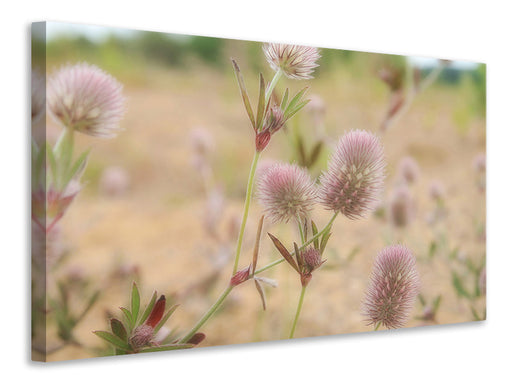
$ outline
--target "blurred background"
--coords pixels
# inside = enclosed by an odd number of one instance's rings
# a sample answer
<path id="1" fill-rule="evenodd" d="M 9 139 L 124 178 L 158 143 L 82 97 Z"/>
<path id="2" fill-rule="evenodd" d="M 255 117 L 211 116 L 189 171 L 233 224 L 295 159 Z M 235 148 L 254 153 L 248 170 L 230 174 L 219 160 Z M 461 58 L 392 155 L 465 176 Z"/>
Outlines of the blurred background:
<path id="1" fill-rule="evenodd" d="M 269 81 L 274 76 L 263 56 L 260 43 L 207 37 L 187 36 L 47 22 L 46 41 L 33 40 L 33 62 L 49 76 L 63 65 L 87 61 L 114 75 L 123 85 L 128 104 L 122 132 L 116 139 L 100 140 L 80 135 L 75 140 L 79 149 L 92 148 L 89 163 L 83 178 L 84 188 L 62 220 L 63 265 L 58 274 L 86 281 L 89 287 L 103 287 L 101 299 L 76 330 L 77 337 L 93 349 L 104 345 L 90 332 L 107 328 L 107 317 L 119 314 L 118 307 L 128 304 L 131 282 L 138 281 L 144 302 L 156 290 L 181 305 L 168 323 L 178 331 L 187 331 L 212 304 L 229 279 L 253 148 L 253 134 L 240 97 L 230 58 L 234 58 L 241 68 L 253 105 L 257 97 L 259 72 Z M 402 241 L 416 254 L 423 287 L 408 327 L 485 319 L 485 88 L 485 66 L 481 64 L 328 49 L 321 49 L 322 57 L 311 81 L 280 80 L 276 90 L 281 95 L 286 87 L 295 92 L 308 85 L 311 102 L 276 135 L 262 156 L 261 168 L 275 161 L 292 161 L 308 167 L 315 177 L 325 168 L 330 152 L 340 136 L 350 129 L 365 129 L 381 136 L 388 164 L 385 191 L 380 209 L 366 220 L 352 221 L 342 217 L 335 222 L 325 265 L 316 272 L 307 292 L 295 337 L 303 337 L 369 331 L 359 311 L 375 255 L 386 245 Z M 280 282 L 278 288 L 266 288 L 268 310 L 262 311 L 258 292 L 250 282 L 236 289 L 224 307 L 203 327 L 207 337 L 202 346 L 282 339 L 289 333 L 300 290 L 300 282 L 292 269 L 283 263 L 263 274 Z M 249 265 L 260 207 L 255 200 L 251 209 L 240 266 Z M 91 356 L 91 350 L 70 346 L 50 356 L 51 361 Z M 291 242 L 298 238 L 294 225 L 266 225 L 263 229 Z M 280 257 L 266 237 L 262 237 L 260 266 Z M 57 139 L 61 129 L 48 117 L 45 136 L 51 142 Z M 331 214 L 318 207 L 312 216 L 321 228 Z M 432 73 L 439 74 L 427 87 L 421 87 Z M 408 85 L 416 92 L 409 99 Z"/>

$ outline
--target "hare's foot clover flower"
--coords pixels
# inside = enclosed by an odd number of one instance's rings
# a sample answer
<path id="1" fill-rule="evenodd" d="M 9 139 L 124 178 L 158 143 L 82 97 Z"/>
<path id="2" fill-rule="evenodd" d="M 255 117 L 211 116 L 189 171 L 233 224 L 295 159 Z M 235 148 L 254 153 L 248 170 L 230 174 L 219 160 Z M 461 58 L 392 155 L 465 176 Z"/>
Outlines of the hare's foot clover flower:
<path id="1" fill-rule="evenodd" d="M 66 127 L 93 136 L 107 138 L 116 136 L 120 129 L 119 124 L 124 112 L 124 98 L 122 94 L 122 85 L 111 76 L 95 66 L 84 63 L 75 65 L 63 67 L 49 79 L 47 91 L 47 104 L 52 115 Z"/>
<path id="2" fill-rule="evenodd" d="M 293 218 L 303 220 L 307 218 L 315 203 L 316 199 L 316 189 L 315 185 L 306 169 L 301 168 L 296 165 L 279 163 L 268 168 L 261 176 L 258 182 L 258 195 L 260 203 L 263 205 L 265 214 L 273 223 L 286 222 Z"/>
<path id="3" fill-rule="evenodd" d="M 381 324 L 388 328 L 399 328 L 404 326 L 408 320 L 416 298 L 419 292 L 420 281 L 416 266 L 415 258 L 412 253 L 407 247 L 400 245 L 393 245 L 385 248 L 380 252 L 375 260 L 371 276 L 369 285 L 363 305 L 363 314 L 367 321 L 368 325 L 374 324 L 376 328 Z"/>
<path id="4" fill-rule="evenodd" d="M 275 72 L 281 70 L 288 78 L 301 80 L 314 78 L 311 75 L 316 67 L 318 67 L 317 60 L 321 57 L 317 48 L 297 45 L 278 44 L 272 43 L 263 44 L 263 50 L 266 60 Z"/>
<path id="5" fill-rule="evenodd" d="M 319 198 L 324 207 L 335 212 L 340 212 L 350 219 L 356 219 L 361 218 L 375 209 L 379 201 L 378 199 L 383 187 L 385 162 L 383 148 L 378 138 L 372 134 L 365 131 L 356 130 L 345 134 L 340 140 L 329 162 L 327 171 L 322 174 L 320 178 Z"/>

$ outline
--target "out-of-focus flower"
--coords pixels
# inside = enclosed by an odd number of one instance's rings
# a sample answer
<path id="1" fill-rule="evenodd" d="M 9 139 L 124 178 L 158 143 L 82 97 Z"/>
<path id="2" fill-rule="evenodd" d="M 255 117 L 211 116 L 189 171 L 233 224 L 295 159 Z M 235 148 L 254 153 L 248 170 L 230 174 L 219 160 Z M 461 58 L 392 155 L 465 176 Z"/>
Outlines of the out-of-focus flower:
<path id="1" fill-rule="evenodd" d="M 122 94 L 122 85 L 110 75 L 97 67 L 84 63 L 66 66 L 55 73 L 49 80 L 47 90 L 47 102 L 51 114 L 66 127 L 93 136 L 107 138 L 116 136 L 120 129 L 119 124 L 124 112 L 124 98 Z"/>
<path id="2" fill-rule="evenodd" d="M 301 168 L 293 164 L 285 164 L 279 163 L 267 169 L 265 173 L 261 175 L 258 181 L 258 190 L 257 194 L 260 202 L 264 208 L 265 216 L 274 223 L 283 222 L 287 222 L 293 218 L 302 220 L 306 218 L 313 207 L 316 197 L 316 190 L 315 185 L 306 169 Z"/>
<path id="3" fill-rule="evenodd" d="M 419 178 L 420 172 L 419 165 L 413 157 L 407 156 L 400 160 L 398 167 L 398 171 L 401 178 L 402 178 L 407 182 L 411 184 L 415 182 Z"/>
<path id="4" fill-rule="evenodd" d="M 102 193 L 109 196 L 119 196 L 124 194 L 128 190 L 130 183 L 130 178 L 127 172 L 124 168 L 117 166 L 110 166 L 104 170 L 100 179 L 99 186 Z"/>
<path id="5" fill-rule="evenodd" d="M 31 120 L 33 124 L 36 122 L 44 115 L 46 103 L 46 86 L 44 78 L 37 70 L 32 70 L 31 77 Z"/>
<path id="6" fill-rule="evenodd" d="M 412 195 L 409 189 L 406 185 L 400 185 L 393 190 L 391 198 L 389 204 L 389 213 L 390 219 L 394 226 L 398 227 L 402 227 L 407 226 L 413 217 L 414 211 Z"/>
<path id="7" fill-rule="evenodd" d="M 415 259 L 412 253 L 407 247 L 400 245 L 393 245 L 385 248 L 379 253 L 374 263 L 369 285 L 363 305 L 363 314 L 369 325 L 383 325 L 388 328 L 399 328 L 404 326 L 409 318 L 414 302 L 419 291 L 420 282 L 418 273 L 416 269 L 416 264 Z"/>
<path id="8" fill-rule="evenodd" d="M 474 168 L 476 172 L 482 173 L 486 171 L 486 157 L 484 153 L 479 153 L 473 160 L 473 168 Z"/>
<path id="9" fill-rule="evenodd" d="M 444 185 L 441 181 L 437 180 L 433 180 L 435 181 L 432 181 L 429 187 L 429 194 L 432 199 L 438 202 L 442 201 L 444 199 L 445 195 L 445 189 Z"/>
<path id="10" fill-rule="evenodd" d="M 379 197 L 383 188 L 385 162 L 383 148 L 378 138 L 372 134 L 365 131 L 356 130 L 345 134 L 340 140 L 329 162 L 327 171 L 321 175 L 320 180 L 319 198 L 321 202 L 327 209 L 340 212 L 350 219 L 355 219 L 363 217 L 375 209 L 379 202 Z"/>
<path id="11" fill-rule="evenodd" d="M 275 72 L 281 70 L 288 78 L 301 80 L 306 79 L 311 79 L 314 70 L 318 65 L 317 60 L 321 57 L 317 48 L 297 45 L 278 44 L 272 43 L 267 43 L 263 45 L 263 50 L 266 60 Z"/>

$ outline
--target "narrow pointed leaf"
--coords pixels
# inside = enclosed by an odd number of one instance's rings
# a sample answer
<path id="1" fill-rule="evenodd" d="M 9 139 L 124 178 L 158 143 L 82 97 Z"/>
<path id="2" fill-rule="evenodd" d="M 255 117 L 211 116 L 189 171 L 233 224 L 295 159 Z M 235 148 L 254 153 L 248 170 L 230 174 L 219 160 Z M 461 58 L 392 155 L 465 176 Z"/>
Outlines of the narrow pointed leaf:
<path id="1" fill-rule="evenodd" d="M 438 311 L 441 301 L 442 296 L 440 295 L 438 295 L 434 301 L 433 306 L 434 313 L 436 313 Z"/>
<path id="2" fill-rule="evenodd" d="M 256 269 L 259 251 L 259 248 L 261 235 L 263 224 L 264 219 L 264 215 L 262 215 L 260 219 L 256 236 L 254 250 L 253 250 L 252 271 L 251 275 L 253 276 Z"/>
<path id="3" fill-rule="evenodd" d="M 302 138 L 303 137 L 299 136 L 297 138 L 297 144 L 299 157 L 299 161 L 300 165 L 305 165 L 307 160 L 306 158 L 306 154 L 305 149 Z"/>
<path id="4" fill-rule="evenodd" d="M 266 310 L 266 301 L 265 294 L 263 288 L 258 280 L 255 279 L 254 281 L 258 292 L 262 301 L 263 310 Z"/>
<path id="5" fill-rule="evenodd" d="M 287 106 L 288 99 L 289 95 L 289 90 L 287 87 L 286 89 L 282 99 L 280 107 L 284 111 Z"/>
<path id="6" fill-rule="evenodd" d="M 256 124 L 258 132 L 262 127 L 265 115 L 265 113 L 267 109 L 265 103 L 265 81 L 262 74 L 260 72 L 260 85 L 259 96 L 257 113 Z"/>
<path id="7" fill-rule="evenodd" d="M 53 150 L 47 142 L 46 147 L 46 151 L 48 159 L 48 162 L 50 169 L 51 174 L 54 181 L 57 177 L 57 165 Z"/>
<path id="8" fill-rule="evenodd" d="M 157 296 L 157 292 L 155 291 L 150 301 L 146 307 L 145 311 L 144 311 L 140 320 L 140 322 L 141 324 L 145 322 L 152 310 L 155 304 Z"/>
<path id="9" fill-rule="evenodd" d="M 323 143 L 320 141 L 318 141 L 314 147 L 311 153 L 309 160 L 310 166 L 314 165 L 318 159 L 323 147 Z"/>
<path id="10" fill-rule="evenodd" d="M 324 251 L 328 241 L 332 233 L 328 232 L 324 234 L 321 240 L 320 248 L 320 252 L 322 255 Z"/>
<path id="11" fill-rule="evenodd" d="M 315 238 L 315 240 L 313 242 L 315 249 L 319 249 L 319 241 L 318 237 L 316 237 L 318 233 L 318 229 L 314 221 L 311 221 L 311 225 L 312 229 L 313 238 Z"/>
<path id="12" fill-rule="evenodd" d="M 286 120 L 290 119 L 292 117 L 298 112 L 306 105 L 311 101 L 308 99 L 306 100 L 301 102 L 293 108 L 288 110 L 288 111 L 285 115 Z"/>
<path id="13" fill-rule="evenodd" d="M 131 312 L 127 309 L 123 307 L 120 307 L 120 308 L 128 323 L 130 330 L 132 330 L 133 329 L 135 324 Z"/>
<path id="14" fill-rule="evenodd" d="M 174 344 L 170 345 L 164 346 L 151 347 L 143 349 L 139 352 L 142 353 L 154 352 L 167 351 L 176 350 L 193 348 L 196 345 L 190 344 Z"/>
<path id="15" fill-rule="evenodd" d="M 140 294 L 137 286 L 135 282 L 132 284 L 131 305 L 131 311 L 134 323 L 137 324 L 138 314 L 139 316 L 140 300 Z"/>
<path id="16" fill-rule="evenodd" d="M 112 318 L 110 322 L 111 328 L 114 335 L 118 336 L 121 340 L 126 341 L 127 341 L 127 332 L 124 326 L 121 321 L 115 318 Z"/>
<path id="17" fill-rule="evenodd" d="M 304 261 L 302 255 L 302 254 L 299 249 L 298 245 L 294 242 L 294 246 L 295 256 L 296 257 L 299 269 L 299 271 L 302 271 L 304 267 Z"/>
<path id="18" fill-rule="evenodd" d="M 285 111 L 284 112 L 285 116 L 287 116 L 289 111 L 293 110 L 299 103 L 300 100 L 305 93 L 309 87 L 305 87 L 300 91 L 291 99 L 289 104 L 287 106 Z"/>
<path id="19" fill-rule="evenodd" d="M 99 337 L 105 340 L 116 347 L 126 351 L 130 351 L 130 347 L 128 343 L 124 341 L 117 336 L 108 332 L 104 331 L 94 331 L 93 333 Z"/>
<path id="20" fill-rule="evenodd" d="M 69 170 L 67 174 L 65 179 L 64 184 L 67 184 L 71 179 L 75 179 L 77 180 L 80 178 L 84 171 L 86 167 L 90 151 L 89 150 L 82 153 L 73 164 L 71 168 Z"/>
<path id="21" fill-rule="evenodd" d="M 243 78 L 239 67 L 235 60 L 232 59 L 232 62 L 236 76 L 243 102 L 249 118 L 252 126 L 256 132 L 256 125 L 252 108 L 250 102 L 249 96 L 248 96 Z"/>
<path id="22" fill-rule="evenodd" d="M 275 237 L 269 233 L 268 234 L 269 236 L 273 242 L 274 245 L 281 254 L 286 261 L 298 272 L 300 273 L 299 269 L 295 261 L 291 255 L 280 241 Z"/>

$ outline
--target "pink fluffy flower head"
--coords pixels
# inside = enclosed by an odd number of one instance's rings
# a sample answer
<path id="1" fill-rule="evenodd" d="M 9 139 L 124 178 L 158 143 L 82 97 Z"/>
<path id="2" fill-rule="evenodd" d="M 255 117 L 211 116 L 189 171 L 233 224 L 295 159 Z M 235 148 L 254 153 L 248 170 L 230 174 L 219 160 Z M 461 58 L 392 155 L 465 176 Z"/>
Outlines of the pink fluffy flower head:
<path id="1" fill-rule="evenodd" d="M 273 223 L 286 222 L 293 218 L 298 218 L 302 219 L 306 218 L 313 207 L 316 197 L 316 188 L 307 170 L 293 164 L 287 164 L 277 163 L 264 171 L 258 181 L 258 197 L 260 202 L 264 208 L 265 214 Z"/>
<path id="2" fill-rule="evenodd" d="M 318 65 L 316 61 L 321 57 L 317 48 L 297 45 L 278 44 L 272 43 L 263 44 L 263 50 L 266 60 L 274 71 L 282 70 L 283 72 L 288 78 L 301 80 L 313 78 L 311 74 Z"/>
<path id="3" fill-rule="evenodd" d="M 385 163 L 383 148 L 378 138 L 372 134 L 365 131 L 357 130 L 345 134 L 340 140 L 329 162 L 327 171 L 321 175 L 320 180 L 319 198 L 321 202 L 327 209 L 340 212 L 350 219 L 362 218 L 368 213 L 374 210 L 379 202 L 379 197 L 383 188 Z"/>
<path id="4" fill-rule="evenodd" d="M 419 291 L 420 282 L 416 267 L 415 259 L 412 253 L 407 247 L 400 245 L 393 245 L 385 248 L 379 253 L 374 263 L 369 285 L 363 305 L 363 314 L 367 321 L 368 325 L 372 324 L 377 325 L 381 324 L 389 329 L 403 327 L 409 318 L 414 302 Z"/>
<path id="5" fill-rule="evenodd" d="M 68 128 L 93 136 L 106 138 L 115 136 L 120 129 L 119 124 L 124 112 L 124 98 L 122 94 L 122 85 L 111 76 L 95 66 L 84 63 L 66 66 L 55 73 L 49 80 L 47 90 L 47 101 L 49 109 L 54 118 Z"/>

